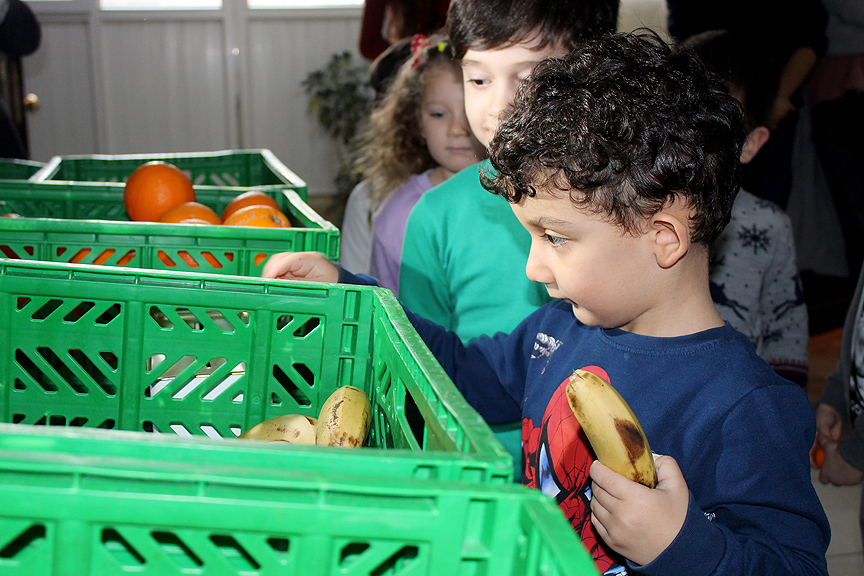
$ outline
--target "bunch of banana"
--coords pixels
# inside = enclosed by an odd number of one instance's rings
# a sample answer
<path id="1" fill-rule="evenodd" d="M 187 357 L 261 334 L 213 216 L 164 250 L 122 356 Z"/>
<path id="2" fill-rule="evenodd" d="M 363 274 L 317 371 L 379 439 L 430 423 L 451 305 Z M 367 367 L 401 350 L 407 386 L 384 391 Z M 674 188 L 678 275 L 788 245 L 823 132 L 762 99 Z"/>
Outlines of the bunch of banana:
<path id="1" fill-rule="evenodd" d="M 570 407 L 585 433 L 599 461 L 619 473 L 652 489 L 657 485 L 657 475 L 651 450 L 646 436 L 638 420 L 625 400 L 611 384 L 596 374 L 585 370 L 576 370 L 570 377 L 566 387 L 566 394 Z"/>
<path id="2" fill-rule="evenodd" d="M 360 447 L 364 445 L 371 425 L 372 409 L 368 396 L 360 389 L 350 386 L 343 386 L 336 390 L 325 402 L 321 408 L 317 424 L 317 445 L 351 447 Z"/>
<path id="3" fill-rule="evenodd" d="M 295 444 L 352 447 L 360 447 L 364 445 L 371 425 L 372 409 L 368 396 L 360 389 L 350 386 L 343 386 L 331 394 L 322 406 L 318 419 L 302 415 L 290 414 L 275 417 L 260 423 L 241 434 L 238 438 L 245 439 L 271 441 L 283 441 Z"/>

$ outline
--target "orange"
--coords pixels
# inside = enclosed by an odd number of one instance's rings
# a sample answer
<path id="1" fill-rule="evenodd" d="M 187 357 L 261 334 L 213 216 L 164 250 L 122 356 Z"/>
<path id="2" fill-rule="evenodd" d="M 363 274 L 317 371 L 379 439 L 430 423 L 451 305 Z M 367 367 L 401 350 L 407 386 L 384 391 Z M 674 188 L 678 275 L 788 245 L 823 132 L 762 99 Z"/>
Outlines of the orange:
<path id="1" fill-rule="evenodd" d="M 223 225 L 232 226 L 282 227 L 291 227 L 288 218 L 280 211 L 272 207 L 256 205 L 257 206 L 249 206 L 240 209 L 223 221 Z"/>
<path id="2" fill-rule="evenodd" d="M 164 223 L 188 223 L 195 224 L 202 223 L 216 225 L 221 225 L 223 220 L 210 208 L 198 202 L 185 202 L 170 208 L 164 213 L 160 217 L 158 221 Z"/>
<path id="3" fill-rule="evenodd" d="M 188 266 L 194 268 L 199 267 L 199 263 L 186 251 L 180 250 L 177 254 L 184 262 Z M 162 263 L 169 267 L 176 267 L 177 263 L 165 252 L 162 250 L 158 250 L 157 256 Z"/>
<path id="4" fill-rule="evenodd" d="M 816 468 L 821 468 L 824 462 L 825 454 L 822 445 L 816 444 L 813 450 L 812 458 Z"/>
<path id="5" fill-rule="evenodd" d="M 161 161 L 150 161 L 136 168 L 126 181 L 124 192 L 124 203 L 130 219 L 134 221 L 157 221 L 162 214 L 170 208 L 176 205 L 195 201 L 195 191 L 189 178 L 179 169 L 174 165 Z"/>
<path id="6" fill-rule="evenodd" d="M 241 194 L 232 199 L 223 211 L 222 216 L 223 221 L 227 220 L 233 213 L 242 208 L 249 206 L 259 205 L 270 206 L 280 211 L 279 203 L 270 196 L 262 192 L 256 190 L 252 190 Z"/>
<path id="7" fill-rule="evenodd" d="M 118 266 L 124 266 L 133 260 L 135 256 L 136 252 L 134 249 L 128 251 L 125 255 L 120 258 L 116 264 Z"/>

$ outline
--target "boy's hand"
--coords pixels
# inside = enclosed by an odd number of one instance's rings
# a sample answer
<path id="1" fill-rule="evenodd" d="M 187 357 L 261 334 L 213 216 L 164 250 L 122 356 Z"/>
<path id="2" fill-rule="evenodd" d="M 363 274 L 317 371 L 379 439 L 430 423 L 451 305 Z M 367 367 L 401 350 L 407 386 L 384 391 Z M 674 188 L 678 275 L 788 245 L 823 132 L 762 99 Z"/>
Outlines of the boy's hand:
<path id="1" fill-rule="evenodd" d="M 322 254 L 317 252 L 285 252 L 272 255 L 267 261 L 262 270 L 261 278 L 271 278 L 334 283 L 338 281 L 339 269 Z"/>
<path id="2" fill-rule="evenodd" d="M 837 410 L 826 404 L 821 403 L 816 407 L 815 416 L 817 428 L 816 443 L 823 445 L 830 442 L 838 442 L 841 434 L 842 418 L 840 414 Z"/>
<path id="3" fill-rule="evenodd" d="M 592 464 L 589 474 L 593 481 L 591 506 L 592 522 L 598 534 L 613 549 L 635 563 L 644 565 L 654 560 L 674 540 L 685 521 L 689 500 L 688 488 L 676 461 L 671 456 L 655 456 L 658 478 L 657 488 L 652 489 L 630 480 L 597 461 Z"/>
<path id="4" fill-rule="evenodd" d="M 851 465 L 843 459 L 838 450 L 838 446 L 836 442 L 828 442 L 823 444 L 825 455 L 823 464 L 820 471 L 819 480 L 824 484 L 830 483 L 838 486 L 855 485 L 864 481 L 864 471 L 859 470 Z"/>

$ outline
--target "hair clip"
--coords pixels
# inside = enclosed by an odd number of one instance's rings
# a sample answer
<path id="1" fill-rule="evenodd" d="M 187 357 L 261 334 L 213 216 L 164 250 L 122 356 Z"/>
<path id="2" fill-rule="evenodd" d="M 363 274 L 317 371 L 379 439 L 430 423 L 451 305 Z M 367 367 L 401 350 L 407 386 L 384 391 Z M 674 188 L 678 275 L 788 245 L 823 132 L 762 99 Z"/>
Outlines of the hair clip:
<path id="1" fill-rule="evenodd" d="M 419 68 L 422 57 L 425 51 L 429 46 L 428 38 L 422 34 L 415 34 L 410 41 L 410 48 L 412 56 L 412 67 L 415 69 Z"/>

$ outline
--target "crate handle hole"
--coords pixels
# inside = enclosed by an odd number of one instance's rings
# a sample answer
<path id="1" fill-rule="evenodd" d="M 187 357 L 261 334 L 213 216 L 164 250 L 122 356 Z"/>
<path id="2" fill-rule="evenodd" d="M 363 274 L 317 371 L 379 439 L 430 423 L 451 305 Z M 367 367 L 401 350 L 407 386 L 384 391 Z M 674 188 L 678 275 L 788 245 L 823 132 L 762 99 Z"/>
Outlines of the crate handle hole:
<path id="1" fill-rule="evenodd" d="M 112 352 L 108 351 L 100 351 L 99 355 L 102 359 L 112 370 L 116 370 L 119 365 L 118 357 Z"/>
<path id="2" fill-rule="evenodd" d="M 273 365 L 273 376 L 288 394 L 294 399 L 298 406 L 311 406 L 311 399 L 306 395 L 278 365 Z"/>
<path id="3" fill-rule="evenodd" d="M 219 432 L 217 428 L 210 424 L 201 424 L 200 428 L 205 435 L 209 438 L 214 439 L 222 439 L 223 437 Z"/>
<path id="4" fill-rule="evenodd" d="M 69 311 L 63 319 L 66 322 L 74 323 L 81 319 L 85 314 L 95 307 L 95 303 L 91 301 L 86 301 L 79 304 Z"/>
<path id="5" fill-rule="evenodd" d="M 33 524 L 24 530 L 19 534 L 0 550 L 0 558 L 9 559 L 14 558 L 25 552 L 28 548 L 32 548 L 41 544 L 45 541 L 47 532 L 45 526 L 41 524 Z"/>
<path id="6" fill-rule="evenodd" d="M 149 316 L 162 328 L 168 330 L 173 329 L 174 326 L 170 319 L 156 306 L 151 306 L 149 309 Z"/>
<path id="7" fill-rule="evenodd" d="M 281 331 L 290 324 L 293 320 L 293 316 L 284 314 L 277 317 L 276 324 L 276 330 Z"/>
<path id="8" fill-rule="evenodd" d="M 124 538 L 115 529 L 103 529 L 102 534 L 102 544 L 114 558 L 118 560 L 123 567 L 130 567 L 133 562 L 139 566 L 146 564 L 145 558 Z"/>
<path id="9" fill-rule="evenodd" d="M 201 256 L 215 269 L 220 269 L 223 267 L 222 265 L 211 252 L 206 251 L 201 253 Z"/>
<path id="10" fill-rule="evenodd" d="M 86 385 L 66 364 L 51 348 L 45 347 L 38 347 L 37 351 L 47 364 L 53 368 L 56 373 L 67 385 L 73 389 L 76 394 L 83 395 L 89 394 L 89 389 Z M 54 392 L 58 388 L 54 386 Z"/>
<path id="11" fill-rule="evenodd" d="M 43 320 L 47 318 L 61 306 L 63 302 L 62 300 L 53 298 L 48 300 L 45 304 L 35 311 L 31 318 L 35 320 Z"/>
<path id="12" fill-rule="evenodd" d="M 369 543 L 361 542 L 351 542 L 342 548 L 340 552 L 340 566 L 345 567 L 346 563 L 349 564 L 356 560 L 366 552 L 370 547 Z"/>
<path id="13" fill-rule="evenodd" d="M 189 562 L 196 567 L 201 567 L 204 563 L 178 536 L 169 532 L 159 531 L 155 531 L 150 534 L 156 542 L 162 547 L 166 554 L 182 567 L 191 568 Z"/>
<path id="14" fill-rule="evenodd" d="M 275 537 L 267 539 L 267 544 L 275 551 L 283 554 L 287 554 L 289 550 L 290 544 L 289 540 L 285 538 L 278 538 Z M 239 434 L 239 428 L 238 430 L 238 436 Z"/>
<path id="15" fill-rule="evenodd" d="M 303 338 L 307 336 L 313 332 L 320 324 L 320 319 L 316 317 L 312 317 L 302 324 L 298 329 L 293 332 L 294 336 L 299 338 Z"/>
<path id="16" fill-rule="evenodd" d="M 410 572 L 407 568 L 413 564 L 417 559 L 419 555 L 419 547 L 411 545 L 406 545 L 397 551 L 368 574 L 371 576 L 383 576 L 387 574 Z"/>
<path id="17" fill-rule="evenodd" d="M 165 265 L 169 267 L 176 267 L 177 265 L 168 255 L 164 250 L 158 250 L 157 255 L 158 259 Z"/>
<path id="18" fill-rule="evenodd" d="M 107 325 L 122 314 L 122 306 L 118 303 L 113 303 L 93 321 L 98 325 Z"/>
<path id="19" fill-rule="evenodd" d="M 203 326 L 200 321 L 190 309 L 186 308 L 176 308 L 175 311 L 184 322 L 194 331 L 203 331 Z"/>
<path id="20" fill-rule="evenodd" d="M 20 259 L 20 256 L 10 246 L 6 245 L 0 245 L 0 250 L 5 258 L 14 259 Z"/>
<path id="21" fill-rule="evenodd" d="M 59 389 L 53 381 L 40 369 L 36 365 L 21 349 L 17 349 L 15 355 L 15 361 L 46 393 L 56 393 Z"/>
<path id="22" fill-rule="evenodd" d="M 254 558 L 237 540 L 230 536 L 226 535 L 211 535 L 210 539 L 217 548 L 228 558 L 233 559 L 241 571 L 255 570 L 256 571 L 261 568 L 261 564 L 257 562 Z M 245 562 L 245 566 L 239 566 L 241 558 Z"/>
<path id="23" fill-rule="evenodd" d="M 70 357 L 80 366 L 85 373 L 91 377 L 93 382 L 109 397 L 114 397 L 117 393 L 117 386 L 109 380 L 106 376 L 88 356 L 81 349 L 70 349 L 68 352 Z"/>

